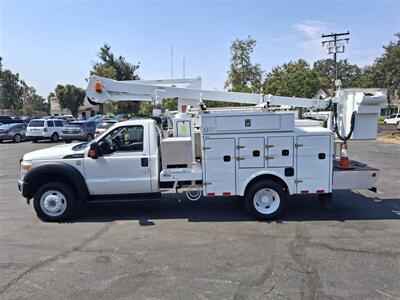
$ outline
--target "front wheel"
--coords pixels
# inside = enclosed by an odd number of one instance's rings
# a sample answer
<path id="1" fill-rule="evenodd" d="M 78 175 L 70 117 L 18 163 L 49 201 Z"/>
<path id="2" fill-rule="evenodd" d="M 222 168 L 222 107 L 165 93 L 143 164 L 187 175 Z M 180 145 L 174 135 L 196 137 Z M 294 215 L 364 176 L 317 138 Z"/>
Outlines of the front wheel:
<path id="1" fill-rule="evenodd" d="M 34 208 L 39 218 L 44 221 L 53 222 L 57 222 L 64 221 L 71 218 L 75 214 L 76 208 L 76 202 L 75 195 L 71 187 L 61 182 L 51 182 L 44 185 L 37 190 L 34 196 Z"/>
<path id="2" fill-rule="evenodd" d="M 248 189 L 245 195 L 245 206 L 248 212 L 253 216 L 258 219 L 270 220 L 275 218 L 282 212 L 284 207 L 286 203 L 286 194 L 283 186 L 278 182 L 270 180 L 260 180 L 260 181 L 253 183 Z"/>
<path id="3" fill-rule="evenodd" d="M 16 134 L 13 139 L 14 142 L 17 143 L 21 142 L 21 135 L 20 134 Z"/>
<path id="4" fill-rule="evenodd" d="M 58 133 L 53 133 L 53 135 L 51 137 L 52 142 L 58 142 L 59 138 Z"/>

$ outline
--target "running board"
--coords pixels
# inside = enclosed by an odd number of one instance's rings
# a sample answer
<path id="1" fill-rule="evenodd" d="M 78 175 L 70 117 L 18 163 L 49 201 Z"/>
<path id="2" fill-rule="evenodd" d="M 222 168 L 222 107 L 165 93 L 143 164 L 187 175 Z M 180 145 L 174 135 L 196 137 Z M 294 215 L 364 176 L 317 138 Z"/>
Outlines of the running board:
<path id="1" fill-rule="evenodd" d="M 86 200 L 86 203 L 119 203 L 140 202 L 144 202 L 160 200 L 161 198 L 161 193 L 151 193 L 149 194 L 133 194 L 101 195 L 96 195 L 92 196 Z"/>

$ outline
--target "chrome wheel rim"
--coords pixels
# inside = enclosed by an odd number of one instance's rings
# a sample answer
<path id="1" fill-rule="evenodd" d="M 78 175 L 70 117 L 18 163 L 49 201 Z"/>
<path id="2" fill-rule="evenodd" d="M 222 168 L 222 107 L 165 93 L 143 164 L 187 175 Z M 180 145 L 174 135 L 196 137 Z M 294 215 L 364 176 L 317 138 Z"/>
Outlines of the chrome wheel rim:
<path id="1" fill-rule="evenodd" d="M 253 199 L 254 208 L 260 213 L 263 214 L 271 214 L 275 212 L 279 208 L 280 204 L 280 197 L 279 195 L 275 190 L 267 188 L 264 188 L 256 192 Z"/>
<path id="2" fill-rule="evenodd" d="M 17 142 L 17 143 L 21 141 L 21 139 L 20 135 L 16 135 L 14 138 L 15 142 Z"/>
<path id="3" fill-rule="evenodd" d="M 40 200 L 40 204 L 42 211 L 46 213 L 47 215 L 55 217 L 58 216 L 62 215 L 65 211 L 67 207 L 67 202 L 66 198 L 63 193 L 60 192 L 56 190 L 49 190 L 42 195 Z"/>

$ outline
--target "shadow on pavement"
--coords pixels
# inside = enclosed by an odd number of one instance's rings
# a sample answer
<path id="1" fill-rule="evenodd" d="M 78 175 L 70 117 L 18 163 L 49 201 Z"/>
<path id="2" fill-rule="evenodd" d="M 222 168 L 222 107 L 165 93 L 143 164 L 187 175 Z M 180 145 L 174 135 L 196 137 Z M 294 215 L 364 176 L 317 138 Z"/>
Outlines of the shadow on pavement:
<path id="1" fill-rule="evenodd" d="M 243 221 L 255 221 L 247 213 L 243 206 L 242 199 L 238 197 L 226 197 L 204 198 L 195 203 L 184 199 L 180 204 L 174 194 L 168 194 L 160 200 L 145 202 L 110 204 L 90 204 L 84 213 L 73 222 L 108 222 L 118 220 L 137 220 L 143 226 L 156 225 L 153 221 L 165 219 L 186 219 L 190 222 L 220 222 Z M 367 220 L 400 219 L 400 199 L 389 199 L 378 202 L 371 198 L 349 191 L 335 191 L 332 208 L 328 209 L 319 205 L 316 195 L 304 196 L 295 196 L 288 199 L 289 203 L 281 218 L 276 221 L 280 223 L 294 221 L 334 221 Z"/>

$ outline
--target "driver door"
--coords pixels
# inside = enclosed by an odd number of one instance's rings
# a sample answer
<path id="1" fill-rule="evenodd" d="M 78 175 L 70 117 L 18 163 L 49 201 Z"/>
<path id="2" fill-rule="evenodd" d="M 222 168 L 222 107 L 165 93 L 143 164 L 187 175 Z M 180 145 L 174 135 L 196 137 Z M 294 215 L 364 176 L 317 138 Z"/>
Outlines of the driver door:
<path id="1" fill-rule="evenodd" d="M 133 125 L 116 128 L 98 141 L 99 147 L 107 150 L 103 154 L 96 159 L 88 158 L 88 150 L 85 152 L 84 167 L 87 186 L 91 195 L 135 194 L 148 193 L 152 193 L 151 184 L 149 158 L 149 144 L 144 141 L 144 137 L 149 135 L 146 129 L 143 125 Z"/>

